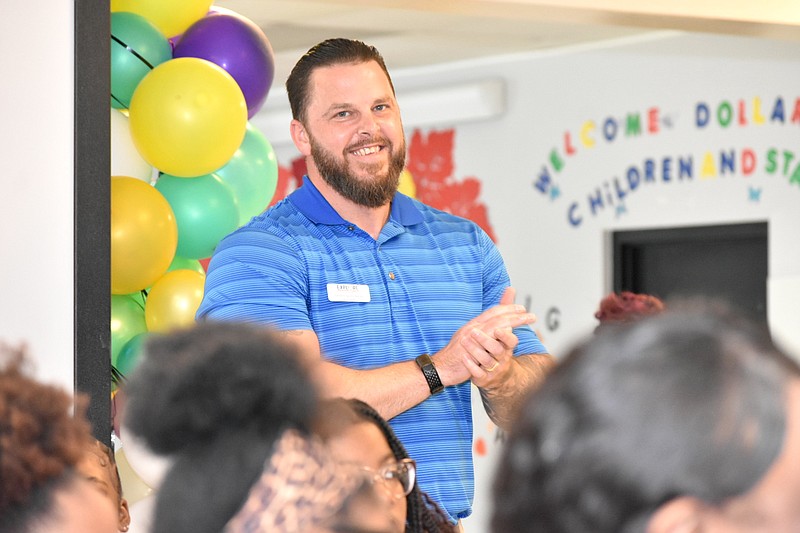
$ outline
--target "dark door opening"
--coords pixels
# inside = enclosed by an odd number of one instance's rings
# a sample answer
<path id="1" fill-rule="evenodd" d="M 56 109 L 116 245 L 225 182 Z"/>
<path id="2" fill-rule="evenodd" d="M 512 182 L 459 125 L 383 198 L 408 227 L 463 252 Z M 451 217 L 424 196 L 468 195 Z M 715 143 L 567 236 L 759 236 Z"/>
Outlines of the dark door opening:
<path id="1" fill-rule="evenodd" d="M 614 267 L 614 290 L 652 294 L 666 301 L 673 298 L 703 296 L 726 301 L 757 319 L 766 321 L 768 258 L 768 223 L 756 223 L 687 227 L 634 231 L 619 231 L 613 233 Z"/>

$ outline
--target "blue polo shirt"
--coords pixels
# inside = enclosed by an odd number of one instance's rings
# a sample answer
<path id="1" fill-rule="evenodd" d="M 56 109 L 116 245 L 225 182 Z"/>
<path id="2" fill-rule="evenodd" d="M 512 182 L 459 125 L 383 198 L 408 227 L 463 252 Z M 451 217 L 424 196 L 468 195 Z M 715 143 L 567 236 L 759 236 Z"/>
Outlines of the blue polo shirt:
<path id="1" fill-rule="evenodd" d="M 501 256 L 490 238 L 475 223 L 432 208 L 397 192 L 393 199 L 390 216 L 377 240 L 339 216 L 306 176 L 302 186 L 264 214 L 258 216 L 220 242 L 209 265 L 204 297 L 197 314 L 198 319 L 249 321 L 267 324 L 286 330 L 309 329 L 316 331 L 324 358 L 352 369 L 370 369 L 413 359 L 423 353 L 433 354 L 442 349 L 463 324 L 497 303 L 510 281 Z M 418 484 L 456 520 L 470 515 L 473 492 L 471 386 L 468 382 L 449 388 L 390 420 L 392 427 L 418 465 Z M 519 338 L 516 354 L 547 352 L 529 326 L 514 330 Z"/>

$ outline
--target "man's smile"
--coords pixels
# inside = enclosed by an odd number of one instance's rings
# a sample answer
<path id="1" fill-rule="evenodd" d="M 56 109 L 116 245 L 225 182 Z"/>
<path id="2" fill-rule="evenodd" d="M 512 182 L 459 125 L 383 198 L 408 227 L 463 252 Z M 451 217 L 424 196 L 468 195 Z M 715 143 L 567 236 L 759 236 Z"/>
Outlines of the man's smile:
<path id="1" fill-rule="evenodd" d="M 360 148 L 359 149 L 350 151 L 351 154 L 357 156 L 366 156 L 378 153 L 383 150 L 383 147 L 378 145 L 369 146 Z"/>

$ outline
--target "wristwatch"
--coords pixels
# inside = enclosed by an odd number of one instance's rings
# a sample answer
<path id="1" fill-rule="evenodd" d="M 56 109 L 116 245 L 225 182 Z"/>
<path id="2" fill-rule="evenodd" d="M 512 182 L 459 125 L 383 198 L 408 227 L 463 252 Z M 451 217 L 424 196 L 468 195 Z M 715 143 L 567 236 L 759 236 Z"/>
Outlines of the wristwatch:
<path id="1" fill-rule="evenodd" d="M 434 395 L 442 391 L 444 388 L 438 373 L 429 354 L 422 354 L 415 359 L 416 363 L 422 371 L 423 374 L 429 386 L 431 394 Z"/>

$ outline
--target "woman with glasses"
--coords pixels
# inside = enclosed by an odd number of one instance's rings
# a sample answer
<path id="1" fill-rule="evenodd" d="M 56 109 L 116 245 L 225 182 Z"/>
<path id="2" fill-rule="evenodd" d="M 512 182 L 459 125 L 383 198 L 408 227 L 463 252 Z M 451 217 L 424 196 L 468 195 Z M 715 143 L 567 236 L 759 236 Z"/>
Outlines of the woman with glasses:
<path id="1" fill-rule="evenodd" d="M 322 403 L 317 424 L 317 432 L 327 444 L 333 455 L 342 462 L 357 464 L 391 503 L 393 519 L 399 532 L 416 533 L 452 533 L 457 530 L 449 521 L 447 515 L 416 485 L 416 464 L 410 457 L 390 426 L 371 406 L 359 400 L 334 399 Z"/>

